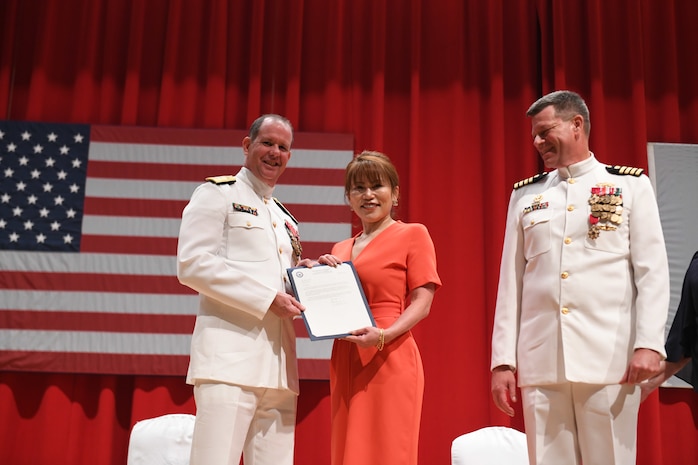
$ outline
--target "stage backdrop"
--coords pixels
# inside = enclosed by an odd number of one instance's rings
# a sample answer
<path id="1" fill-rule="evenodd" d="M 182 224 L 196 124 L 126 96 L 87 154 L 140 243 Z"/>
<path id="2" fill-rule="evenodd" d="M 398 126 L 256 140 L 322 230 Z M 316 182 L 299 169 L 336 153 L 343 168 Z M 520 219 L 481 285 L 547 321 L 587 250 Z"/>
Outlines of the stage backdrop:
<path id="1" fill-rule="evenodd" d="M 489 370 L 490 338 L 507 201 L 513 184 L 543 169 L 531 143 L 531 127 L 524 113 L 533 100 L 552 90 L 566 88 L 581 92 L 591 108 L 591 148 L 602 162 L 647 168 L 647 142 L 698 144 L 698 27 L 698 3 L 693 0 L 201 0 L 0 0 L 0 108 L 4 120 L 182 129 L 245 130 L 261 112 L 278 112 L 288 117 L 299 132 L 352 134 L 354 152 L 366 149 L 382 150 L 396 162 L 401 178 L 400 220 L 426 224 L 434 240 L 443 287 L 437 292 L 431 314 L 413 330 L 424 360 L 426 384 L 419 454 L 423 465 L 448 465 L 451 441 L 458 435 L 487 425 L 502 424 L 522 428 L 521 413 L 511 420 L 491 405 Z M 0 462 L 11 464 L 124 464 L 129 429 L 136 420 L 165 413 L 194 411 L 190 390 L 181 376 L 163 376 L 4 371 L 0 372 Z M 664 389 L 641 406 L 638 465 L 668 465 L 698 458 L 698 396 L 688 390 Z M 326 380 L 304 380 L 301 385 L 295 463 L 323 465 L 329 463 L 329 389 Z"/>

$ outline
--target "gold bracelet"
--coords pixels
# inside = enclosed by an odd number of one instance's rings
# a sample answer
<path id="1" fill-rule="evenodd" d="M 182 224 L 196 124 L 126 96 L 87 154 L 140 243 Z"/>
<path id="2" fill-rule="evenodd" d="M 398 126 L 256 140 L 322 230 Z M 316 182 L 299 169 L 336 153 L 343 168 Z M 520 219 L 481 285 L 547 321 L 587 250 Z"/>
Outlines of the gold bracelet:
<path id="1" fill-rule="evenodd" d="M 382 351 L 384 348 L 385 343 L 384 336 L 384 331 L 381 327 L 379 330 L 380 331 L 379 338 L 378 342 L 376 346 L 378 350 L 378 351 Z"/>

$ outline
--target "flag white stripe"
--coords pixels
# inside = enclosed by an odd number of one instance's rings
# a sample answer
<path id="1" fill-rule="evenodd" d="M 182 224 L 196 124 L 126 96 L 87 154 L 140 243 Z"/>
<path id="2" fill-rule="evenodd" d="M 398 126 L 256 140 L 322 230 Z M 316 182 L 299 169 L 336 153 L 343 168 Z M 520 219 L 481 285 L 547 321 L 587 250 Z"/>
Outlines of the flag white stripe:
<path id="1" fill-rule="evenodd" d="M 175 219 L 132 217 L 121 217 L 85 215 L 83 219 L 83 234 L 112 236 L 143 237 L 158 237 L 177 238 L 181 221 L 180 219 Z M 351 232 L 351 223 L 301 223 L 299 227 L 301 234 L 302 242 L 337 242 L 349 237 Z"/>
<path id="2" fill-rule="evenodd" d="M 150 333 L 116 333 L 85 331 L 51 331 L 29 330 L 0 330 L 0 350 L 62 352 L 157 355 L 172 355 L 189 356 L 191 335 L 156 334 Z M 297 359 L 316 359 L 325 360 L 329 359 L 331 354 L 332 340 L 311 341 L 307 338 L 297 338 Z"/>
<path id="3" fill-rule="evenodd" d="M 297 359 L 319 359 L 330 360 L 332 348 L 333 343 L 333 339 L 329 339 L 314 341 L 312 341 L 308 338 L 296 337 L 297 348 Z"/>
<path id="4" fill-rule="evenodd" d="M 290 185 L 279 182 L 276 186 L 272 195 L 285 204 L 302 204 L 325 205 L 337 205 L 346 207 L 349 211 L 348 203 L 345 200 L 344 187 L 336 186 L 324 186 Z"/>
<path id="5" fill-rule="evenodd" d="M 22 251 L 0 251 L 0 271 L 20 271 L 66 273 L 130 274 L 137 275 L 174 276 L 176 272 L 176 256 L 163 256 L 93 253 L 26 252 Z"/>
<path id="6" fill-rule="evenodd" d="M 118 333 L 83 331 L 50 331 L 28 330 L 0 330 L 0 350 L 94 353 L 121 354 L 166 355 L 189 355 L 191 335 L 185 334 Z"/>
<path id="7" fill-rule="evenodd" d="M 244 162 L 244 154 L 240 146 L 232 147 L 188 146 L 150 144 L 139 144 L 104 142 L 90 142 L 90 160 L 116 162 L 141 163 L 155 163 L 193 165 L 201 166 L 210 165 L 216 166 L 225 165 L 241 166 Z M 292 155 L 288 166 L 295 168 L 332 169 L 344 170 L 353 157 L 352 151 L 343 150 L 320 150 L 299 148 L 292 150 Z"/>
<path id="8" fill-rule="evenodd" d="M 3 303 L 2 307 L 6 309 L 34 311 L 63 312 L 73 312 L 77 313 L 88 312 L 149 315 L 197 315 L 199 295 L 132 294 L 128 293 L 111 293 L 107 300 L 103 292 L 41 291 L 0 290 L 0 299 Z"/>
<path id="9" fill-rule="evenodd" d="M 174 219 L 143 217 L 123 217 L 88 215 L 83 216 L 82 233 L 88 235 L 153 237 L 174 238 L 178 237 L 178 233 L 181 221 L 181 219 Z"/>
<path id="10" fill-rule="evenodd" d="M 188 201 L 194 190 L 203 182 L 143 180 L 92 178 L 88 178 L 85 185 L 86 196 L 116 199 L 127 199 L 136 198 L 146 200 L 169 200 Z M 292 184 L 276 184 L 273 195 L 279 199 L 285 204 L 339 205 L 348 207 L 344 197 L 344 188 L 337 186 L 315 186 Z"/>
<path id="11" fill-rule="evenodd" d="M 85 191 L 86 197 L 99 197 L 115 199 L 127 199 L 136 198 L 146 200 L 171 200 L 188 201 L 193 191 L 201 182 L 170 181 L 148 180 L 114 179 L 109 179 L 88 177 L 85 186 Z"/>

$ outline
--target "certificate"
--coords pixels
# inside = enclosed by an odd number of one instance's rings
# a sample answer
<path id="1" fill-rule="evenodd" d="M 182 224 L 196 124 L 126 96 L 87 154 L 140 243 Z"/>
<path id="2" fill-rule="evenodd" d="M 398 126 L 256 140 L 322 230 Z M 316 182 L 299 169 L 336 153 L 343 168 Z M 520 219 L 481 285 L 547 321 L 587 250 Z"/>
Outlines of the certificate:
<path id="1" fill-rule="evenodd" d="M 351 261 L 346 261 L 335 267 L 324 265 L 316 265 L 311 268 L 300 267 L 289 268 L 287 272 L 297 299 L 305 306 L 305 310 L 302 314 L 310 339 L 315 340 L 337 338 L 348 336 L 350 331 L 369 326 L 375 326 L 375 322 L 367 302 L 357 274 Z"/>

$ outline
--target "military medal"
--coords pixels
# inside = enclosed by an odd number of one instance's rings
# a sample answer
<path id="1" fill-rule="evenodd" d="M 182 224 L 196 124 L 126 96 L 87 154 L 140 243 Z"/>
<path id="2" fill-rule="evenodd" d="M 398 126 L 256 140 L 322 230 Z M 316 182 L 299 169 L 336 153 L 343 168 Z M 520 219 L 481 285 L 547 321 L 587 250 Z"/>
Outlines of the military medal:
<path id="1" fill-rule="evenodd" d="M 299 233 L 296 227 L 290 222 L 286 219 L 285 224 L 287 232 L 290 238 L 294 256 L 297 261 L 301 259 L 302 252 L 302 248 L 300 240 Z"/>
<path id="2" fill-rule="evenodd" d="M 588 235 L 589 239 L 596 239 L 600 236 L 600 231 L 614 231 L 622 222 L 623 205 L 621 188 L 615 187 L 609 183 L 600 183 L 591 188 L 591 195 L 588 202 L 590 206 L 589 228 Z"/>

